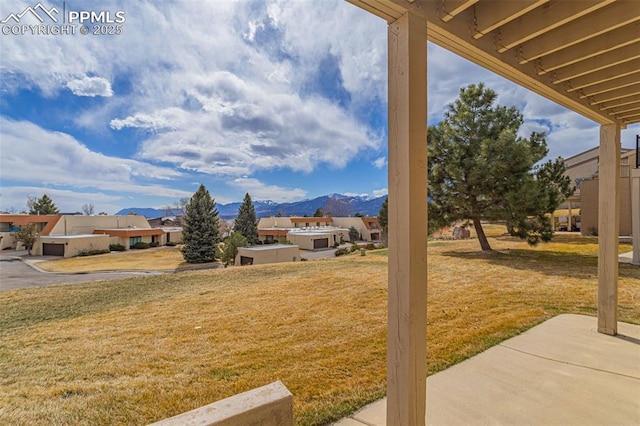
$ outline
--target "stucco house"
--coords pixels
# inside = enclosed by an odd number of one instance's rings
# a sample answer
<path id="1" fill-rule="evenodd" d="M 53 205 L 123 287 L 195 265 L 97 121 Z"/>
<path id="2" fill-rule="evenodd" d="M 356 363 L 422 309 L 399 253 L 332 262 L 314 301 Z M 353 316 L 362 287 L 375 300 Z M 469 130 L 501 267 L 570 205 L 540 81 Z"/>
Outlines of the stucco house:
<path id="1" fill-rule="evenodd" d="M 286 244 L 272 244 L 268 245 L 260 245 L 248 247 L 238 247 L 238 253 L 235 259 L 235 265 L 252 265 L 299 261 L 300 257 L 299 246 Z"/>
<path id="2" fill-rule="evenodd" d="M 267 218 L 260 218 L 258 225 L 258 233 L 261 241 L 268 244 L 283 238 L 305 250 L 316 250 L 328 248 L 345 241 L 349 241 L 349 228 L 353 227 L 357 229 L 361 240 L 370 242 L 379 241 L 381 237 L 381 227 L 376 217 L 276 217 L 272 216 Z"/>
<path id="3" fill-rule="evenodd" d="M 11 234 L 30 223 L 36 223 L 40 237 L 32 249 L 32 255 L 48 255 L 68 257 L 73 257 L 84 251 L 109 249 L 110 244 L 121 244 L 127 249 L 138 242 L 156 243 L 163 245 L 170 241 L 180 242 L 182 238 L 182 228 L 152 228 L 144 216 L 129 215 L 123 216 L 111 216 L 103 215 L 93 216 L 71 215 L 14 215 L 0 214 L 0 246 L 3 250 L 10 248 L 20 248 Z"/>
<path id="4" fill-rule="evenodd" d="M 571 227 L 566 228 L 578 230 L 584 235 L 596 234 L 598 230 L 598 203 L 599 147 L 596 147 L 563 160 L 566 167 L 565 175 L 571 178 L 572 183 L 576 188 L 574 194 L 558 208 L 563 209 L 563 213 L 560 217 L 566 218 L 571 217 Z M 633 175 L 639 173 L 635 170 L 637 153 L 635 149 L 621 148 L 620 161 L 619 190 L 620 202 L 620 219 L 619 236 L 632 236 L 632 220 L 633 214 L 640 215 L 640 212 L 632 212 L 632 193 Z"/>

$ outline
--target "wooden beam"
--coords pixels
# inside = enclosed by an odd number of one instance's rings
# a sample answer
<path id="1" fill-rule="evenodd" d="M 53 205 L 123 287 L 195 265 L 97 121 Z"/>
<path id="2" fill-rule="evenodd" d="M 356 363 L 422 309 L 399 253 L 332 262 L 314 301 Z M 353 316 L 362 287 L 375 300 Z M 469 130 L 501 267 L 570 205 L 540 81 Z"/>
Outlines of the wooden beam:
<path id="1" fill-rule="evenodd" d="M 447 22 L 452 19 L 459 14 L 480 0 L 443 0 L 439 15 L 443 22 Z"/>
<path id="2" fill-rule="evenodd" d="M 517 1 L 505 0 L 495 0 L 488 2 L 481 2 L 474 5 L 473 34 L 473 38 L 478 39 L 495 29 L 511 21 L 548 2 L 550 0 L 521 0 Z"/>
<path id="3" fill-rule="evenodd" d="M 553 78 L 553 84 L 561 82 L 585 75 L 640 58 L 640 41 L 627 46 L 569 65 L 554 71 L 552 74 Z M 540 75 L 545 74 L 544 69 L 537 72 Z"/>
<path id="4" fill-rule="evenodd" d="M 640 14 L 629 12 L 638 7 L 634 1 L 617 1 L 598 12 L 597 20 L 589 15 L 585 16 L 535 38 L 520 46 L 520 63 L 525 63 L 584 41 L 630 23 L 640 20 Z"/>
<path id="5" fill-rule="evenodd" d="M 426 21 L 411 13 L 407 13 L 388 26 L 388 156 L 389 160 L 388 173 L 389 198 L 388 225 L 389 230 L 388 289 L 387 404 L 387 425 L 425 425 L 426 387 L 426 313 L 427 173 L 426 132 L 427 102 Z"/>
<path id="6" fill-rule="evenodd" d="M 616 0 L 591 0 L 582 2 L 568 1 L 554 1 L 547 3 L 523 16 L 500 27 L 500 35 L 498 52 L 502 53 L 508 50 L 565 24 L 588 14 L 615 1 Z"/>
<path id="7" fill-rule="evenodd" d="M 640 82 L 632 85 L 618 89 L 602 93 L 593 97 L 590 103 L 593 105 L 604 103 L 619 99 L 621 100 L 625 98 L 640 94 Z"/>
<path id="8" fill-rule="evenodd" d="M 628 112 L 639 111 L 640 111 L 640 103 L 635 103 L 637 104 L 632 104 L 624 106 L 618 107 L 613 107 L 607 110 L 612 114 L 623 114 Z"/>
<path id="9" fill-rule="evenodd" d="M 618 245 L 620 210 L 620 157 L 621 153 L 620 136 L 620 125 L 602 125 L 600 130 L 599 168 L 598 173 L 599 184 L 598 188 L 598 241 L 599 245 L 598 258 L 598 332 L 606 334 L 617 335 L 618 268 Z"/>
<path id="10" fill-rule="evenodd" d="M 570 86 L 567 90 L 569 92 L 579 89 L 619 78 L 638 72 L 640 69 L 640 59 L 637 59 L 619 64 L 596 72 L 590 73 L 580 77 L 573 78 L 569 80 Z"/>
<path id="11" fill-rule="evenodd" d="M 545 56 L 541 58 L 541 67 L 546 73 L 584 60 L 590 58 L 636 43 L 640 40 L 640 22 L 636 22 L 629 25 L 624 26 L 590 39 L 586 42 L 579 45 L 574 46 L 570 49 L 563 49 Z M 630 37 L 630 33 L 636 35 Z"/>
<path id="12" fill-rule="evenodd" d="M 630 97 L 617 99 L 613 101 L 605 103 L 598 104 L 598 108 L 602 110 L 606 110 L 619 107 L 633 105 L 640 102 L 640 95 L 635 95 Z"/>
<path id="13" fill-rule="evenodd" d="M 592 96 L 600 94 L 625 87 L 632 86 L 640 81 L 640 69 L 638 69 L 637 72 L 618 78 L 583 88 L 580 90 L 581 94 L 580 96 L 583 97 Z"/>

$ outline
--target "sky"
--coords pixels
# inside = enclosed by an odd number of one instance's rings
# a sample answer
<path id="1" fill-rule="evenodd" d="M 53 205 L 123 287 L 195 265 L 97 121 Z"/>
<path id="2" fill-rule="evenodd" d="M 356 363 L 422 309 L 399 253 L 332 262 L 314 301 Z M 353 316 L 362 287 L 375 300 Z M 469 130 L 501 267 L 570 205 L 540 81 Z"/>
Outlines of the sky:
<path id="1" fill-rule="evenodd" d="M 374 197 L 387 194 L 387 43 L 386 22 L 342 0 L 195 1 L 20 1 L 2 0 L 0 8 L 0 94 L 0 211 L 25 211 L 27 199 L 48 194 L 62 212 L 79 212 L 83 204 L 93 204 L 96 212 L 114 213 L 128 207 L 165 207 L 193 194 L 203 183 L 218 203 L 238 202 L 247 191 L 254 200 L 291 202 L 333 193 Z M 546 131 L 550 158 L 568 157 L 598 145 L 599 125 L 428 42 L 428 124 L 436 124 L 465 85 L 482 83 L 498 93 L 498 104 L 518 107 L 526 119 L 519 133 L 526 138 L 533 131 Z M 639 125 L 622 130 L 622 147 L 634 147 Z"/>

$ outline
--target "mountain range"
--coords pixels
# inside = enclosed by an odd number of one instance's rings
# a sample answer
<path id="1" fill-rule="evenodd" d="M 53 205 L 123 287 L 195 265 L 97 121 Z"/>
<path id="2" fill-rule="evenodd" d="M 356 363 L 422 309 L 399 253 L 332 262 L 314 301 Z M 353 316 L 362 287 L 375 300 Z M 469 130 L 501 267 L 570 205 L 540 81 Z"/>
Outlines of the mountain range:
<path id="1" fill-rule="evenodd" d="M 377 216 L 379 211 L 386 196 L 374 198 L 363 196 L 352 196 L 340 194 L 330 194 L 311 199 L 288 203 L 276 203 L 272 201 L 253 201 L 257 218 L 281 215 L 282 216 L 312 216 L 318 208 L 322 208 L 325 213 L 330 213 L 334 216 L 352 216 L 358 213 L 364 216 Z M 144 216 L 148 219 L 181 214 L 175 211 L 171 212 L 165 209 L 135 208 L 120 209 L 115 215 L 125 215 L 132 213 Z M 241 203 L 236 202 L 227 204 L 215 204 L 220 217 L 228 220 L 236 217 Z"/>

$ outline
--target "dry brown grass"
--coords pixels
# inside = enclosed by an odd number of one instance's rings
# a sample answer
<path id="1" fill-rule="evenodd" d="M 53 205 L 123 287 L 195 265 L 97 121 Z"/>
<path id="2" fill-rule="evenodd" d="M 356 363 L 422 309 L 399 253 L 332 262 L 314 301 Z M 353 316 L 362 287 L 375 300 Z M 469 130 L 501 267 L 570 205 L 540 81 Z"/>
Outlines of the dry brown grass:
<path id="1" fill-rule="evenodd" d="M 138 271 L 143 270 L 147 271 L 151 270 L 158 271 L 173 271 L 177 269 L 188 269 L 193 266 L 185 262 L 179 247 L 162 247 L 139 250 L 131 250 L 124 252 L 114 252 L 107 254 L 92 256 L 68 258 L 41 262 L 36 263 L 38 267 L 48 272 L 81 273 L 103 271 Z"/>
<path id="2" fill-rule="evenodd" d="M 282 380 L 295 396 L 294 409 L 297 424 L 325 424 L 385 394 L 386 313 L 386 256 L 381 251 L 326 260 L 206 271 L 0 293 L 0 424 L 146 424 L 276 380 Z M 507 237 L 491 238 L 496 253 L 480 253 L 475 240 L 434 242 L 429 245 L 428 322 L 428 370 L 430 375 L 559 313 L 596 314 L 596 241 L 561 235 L 557 242 L 531 249 L 526 244 Z M 621 321 L 640 323 L 640 268 L 620 265 L 619 310 Z"/>

